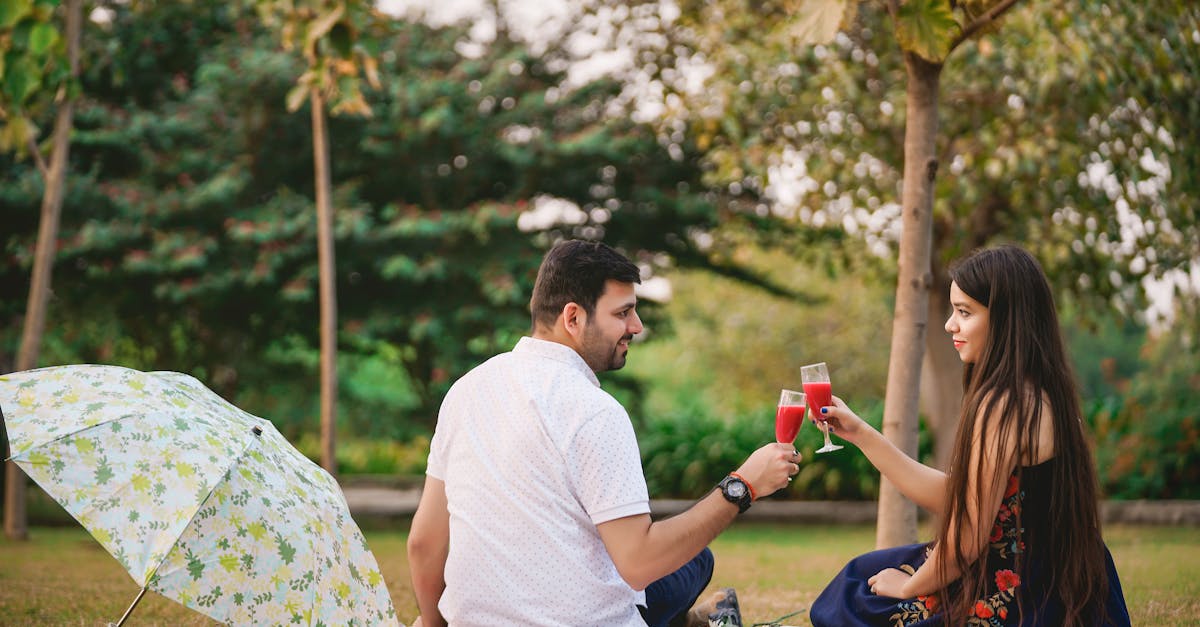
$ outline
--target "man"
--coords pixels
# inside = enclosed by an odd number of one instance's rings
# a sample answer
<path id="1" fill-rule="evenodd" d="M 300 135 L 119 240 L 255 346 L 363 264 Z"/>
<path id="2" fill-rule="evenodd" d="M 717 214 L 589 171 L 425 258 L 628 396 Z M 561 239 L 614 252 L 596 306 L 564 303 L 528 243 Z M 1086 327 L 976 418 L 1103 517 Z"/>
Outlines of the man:
<path id="1" fill-rule="evenodd" d="M 431 446 L 426 482 L 408 540 L 409 563 L 423 625 L 538 625 L 576 627 L 587 625 L 663 625 L 679 621 L 709 582 L 713 559 L 707 545 L 756 499 L 781 489 L 798 470 L 799 456 L 790 445 L 772 443 L 757 450 L 715 490 L 682 514 L 655 523 L 650 517 L 648 495 L 633 427 L 623 407 L 600 388 L 596 373 L 623 367 L 632 337 L 644 329 L 636 312 L 635 283 L 641 283 L 637 266 L 602 242 L 566 241 L 552 247 L 541 264 L 531 300 L 532 337 L 523 337 L 512 351 L 494 357 L 459 379 L 444 398 Z"/>

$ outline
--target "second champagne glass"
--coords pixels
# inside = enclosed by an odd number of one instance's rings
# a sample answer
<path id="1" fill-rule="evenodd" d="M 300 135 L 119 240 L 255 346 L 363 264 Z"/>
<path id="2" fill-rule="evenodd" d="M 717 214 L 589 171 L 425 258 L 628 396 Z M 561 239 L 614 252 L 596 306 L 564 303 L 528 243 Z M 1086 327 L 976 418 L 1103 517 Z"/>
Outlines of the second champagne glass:
<path id="1" fill-rule="evenodd" d="M 831 384 L 827 367 L 824 362 L 801 367 L 801 372 L 803 388 L 807 397 L 809 407 L 817 424 L 821 429 L 824 435 L 825 445 L 815 452 L 822 453 L 842 449 L 843 446 L 833 444 L 829 434 L 829 426 L 821 413 L 821 408 L 832 405 Z"/>
<path id="2" fill-rule="evenodd" d="M 806 410 L 806 395 L 800 392 L 784 389 L 781 393 L 777 411 L 775 430 L 777 442 L 792 445 L 803 422 Z"/>

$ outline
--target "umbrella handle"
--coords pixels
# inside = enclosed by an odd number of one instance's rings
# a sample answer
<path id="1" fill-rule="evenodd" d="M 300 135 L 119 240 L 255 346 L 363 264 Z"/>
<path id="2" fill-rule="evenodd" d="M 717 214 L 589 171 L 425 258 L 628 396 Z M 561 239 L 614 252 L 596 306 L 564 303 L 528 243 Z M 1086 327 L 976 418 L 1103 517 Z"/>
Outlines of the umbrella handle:
<path id="1" fill-rule="evenodd" d="M 121 627 L 125 622 L 146 592 L 147 588 L 143 587 L 132 603 L 118 622 L 114 626 L 111 622 L 109 627 Z"/>

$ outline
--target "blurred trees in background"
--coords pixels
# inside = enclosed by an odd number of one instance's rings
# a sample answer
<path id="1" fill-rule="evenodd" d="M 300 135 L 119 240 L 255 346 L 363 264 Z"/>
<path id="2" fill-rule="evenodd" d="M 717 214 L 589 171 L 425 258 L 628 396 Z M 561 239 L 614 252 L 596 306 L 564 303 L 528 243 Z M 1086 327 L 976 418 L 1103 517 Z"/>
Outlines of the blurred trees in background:
<path id="1" fill-rule="evenodd" d="M 51 3 L 7 3 L 0 12 L 0 49 L 4 80 L 0 89 L 0 150 L 29 156 L 37 166 L 43 185 L 38 224 L 38 234 L 15 368 L 21 371 L 37 366 L 44 331 L 53 265 L 57 250 L 57 235 L 66 182 L 75 101 L 79 94 L 78 73 L 83 21 L 82 0 L 67 0 L 58 16 Z M 25 475 L 13 462 L 4 463 L 4 531 L 7 538 L 23 540 L 27 538 L 25 508 Z M 38 110 L 51 110 L 54 122 L 49 140 L 49 164 L 43 156 L 36 125 L 31 121 Z"/>
<path id="2" fill-rule="evenodd" d="M 627 69 L 579 83 L 569 80 L 578 56 L 568 35 L 532 44 L 501 25 L 480 45 L 469 21 L 446 26 L 380 18 L 368 27 L 382 88 L 362 93 L 374 115 L 329 120 L 339 310 L 340 458 L 344 470 L 417 472 L 441 396 L 460 373 L 513 344 L 528 329 L 527 299 L 542 252 L 557 236 L 603 238 L 673 284 L 674 297 L 664 308 L 646 304 L 649 330 L 626 370 L 605 377 L 638 422 L 654 494 L 694 496 L 717 480 L 734 452 L 768 441 L 778 388 L 795 384 L 799 364 L 827 360 L 839 394 L 872 420 L 881 415 L 892 304 L 903 125 L 903 68 L 896 57 L 875 52 L 890 35 L 882 9 L 862 4 L 828 46 L 799 46 L 786 11 L 753 10 L 722 0 L 723 15 L 628 8 L 607 15 L 651 36 L 623 40 L 638 49 Z M 317 265 L 310 124 L 306 115 L 288 114 L 286 97 L 305 68 L 251 12 L 234 3 L 108 3 L 84 40 L 81 86 L 42 363 L 98 362 L 190 372 L 248 411 L 269 418 L 311 454 L 317 413 Z M 1141 280 L 1197 261 L 1200 9 L 1169 1 L 1020 3 L 1002 29 L 966 46 L 942 74 L 940 175 L 934 200 L 934 272 L 975 245 L 1013 239 L 1035 250 L 1059 290 L 1109 495 L 1195 498 L 1199 352 L 1194 297 L 1182 293 L 1171 327 L 1128 318 L 1146 305 Z M 13 366 L 29 282 L 43 183 L 30 159 L 0 154 L 0 371 Z M 792 497 L 873 498 L 878 479 L 852 450 L 808 461 Z M 930 338 L 939 339 L 943 305 L 932 305 Z M 921 454 L 932 454 L 931 433 L 921 433 Z M 937 378 L 957 390 L 953 372 Z M 581 18 L 573 28 L 603 28 Z"/>
<path id="3" fill-rule="evenodd" d="M 1196 275 L 1199 188 L 1196 184 L 1196 93 L 1200 88 L 1200 8 L 1171 0 L 1147 2 L 1019 3 L 1001 25 L 966 43 L 942 72 L 938 177 L 934 205 L 934 250 L 928 339 L 922 377 L 922 411 L 946 444 L 958 421 L 960 363 L 939 328 L 949 309 L 946 264 L 976 247 L 1003 240 L 1021 242 L 1041 258 L 1061 297 L 1080 301 L 1079 323 L 1089 324 L 1113 311 L 1134 317 L 1147 306 L 1144 279 Z M 882 4 L 793 0 L 759 3 L 722 0 L 680 3 L 675 20 L 656 23 L 634 9 L 622 14 L 621 3 L 600 2 L 632 29 L 647 28 L 642 44 L 626 80 L 646 101 L 664 132 L 690 136 L 705 148 L 706 183 L 740 195 L 742 211 L 789 229 L 840 227 L 846 239 L 819 249 L 843 257 L 850 272 L 878 272 L 880 281 L 895 281 L 893 260 L 899 239 L 902 149 L 905 125 L 905 71 L 900 55 L 887 53 L 896 35 Z M 781 244 L 802 263 L 812 249 L 777 238 L 768 226 L 772 246 Z M 991 2 L 956 3 L 968 16 L 1001 5 Z M 813 31 L 838 30 L 830 44 L 812 46 Z M 935 11 L 937 3 L 911 3 L 915 11 Z"/>
<path id="4" fill-rule="evenodd" d="M 510 345 L 528 328 L 527 297 L 548 236 L 604 237 L 651 268 L 666 251 L 674 264 L 721 266 L 696 249 L 688 233 L 717 223 L 716 207 L 700 187 L 696 159 L 671 159 L 650 130 L 611 111 L 621 86 L 602 80 L 571 90 L 562 89 L 563 69 L 553 69 L 554 47 L 536 55 L 519 42 L 500 38 L 476 59 L 454 52 L 465 29 L 380 20 L 374 34 L 383 89 L 366 94 L 374 116 L 330 120 L 338 260 L 337 277 L 349 413 L 344 429 L 365 436 L 401 437 L 430 429 L 442 392 L 463 371 Z M 285 110 L 286 95 L 302 69 L 253 18 L 233 5 L 145 3 L 111 5 L 103 34 L 86 41 L 83 91 L 59 251 L 55 314 L 46 361 L 95 361 L 192 372 L 225 395 L 277 421 L 293 437 L 305 428 L 312 408 L 317 272 L 308 125 Z M 18 303 L 26 288 L 40 185 L 31 163 L 5 157 L 2 197 L 7 219 L 0 316 L 7 338 L 20 322 Z M 519 216 L 532 210 L 534 225 L 518 225 Z"/>

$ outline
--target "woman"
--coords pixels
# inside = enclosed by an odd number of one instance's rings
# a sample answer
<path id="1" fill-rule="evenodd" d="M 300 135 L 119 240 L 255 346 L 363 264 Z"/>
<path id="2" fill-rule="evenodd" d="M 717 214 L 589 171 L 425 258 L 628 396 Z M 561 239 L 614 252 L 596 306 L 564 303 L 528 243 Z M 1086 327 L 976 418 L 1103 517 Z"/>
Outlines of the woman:
<path id="1" fill-rule="evenodd" d="M 835 433 L 859 447 L 877 469 L 907 497 L 939 518 L 941 524 L 934 543 L 876 551 L 853 559 L 815 601 L 810 613 L 813 625 L 1129 625 L 1129 619 L 1115 567 L 1101 537 L 1095 471 L 1048 281 L 1034 257 L 1015 245 L 977 251 L 950 268 L 952 312 L 945 325 L 964 364 L 964 397 L 954 451 L 947 474 L 923 465 L 905 455 L 840 401 L 822 411 Z"/>

